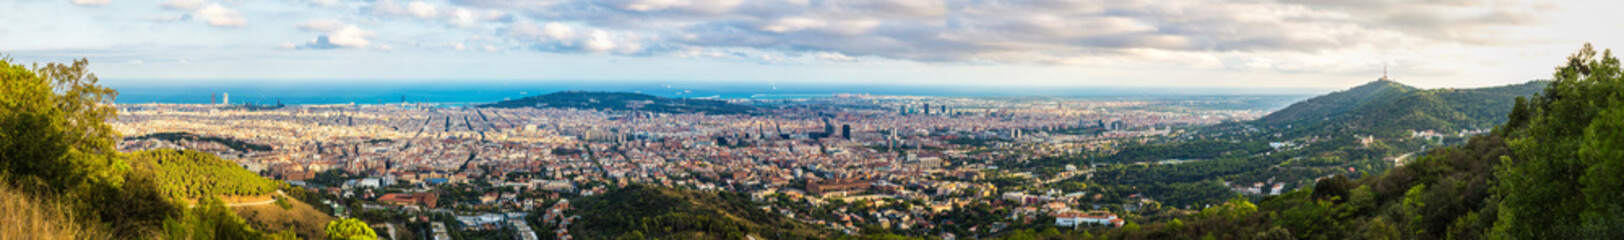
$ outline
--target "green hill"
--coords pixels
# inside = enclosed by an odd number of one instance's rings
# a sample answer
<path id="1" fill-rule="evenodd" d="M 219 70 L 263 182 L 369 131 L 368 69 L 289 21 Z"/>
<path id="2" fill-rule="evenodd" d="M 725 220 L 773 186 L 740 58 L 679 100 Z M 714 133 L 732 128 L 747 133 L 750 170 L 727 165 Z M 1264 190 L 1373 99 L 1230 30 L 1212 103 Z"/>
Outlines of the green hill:
<path id="1" fill-rule="evenodd" d="M 1101 239 L 1541 239 L 1624 239 L 1624 156 L 1624 94 L 1624 74 L 1619 61 L 1608 53 L 1599 55 L 1588 45 L 1577 54 L 1573 55 L 1537 97 L 1513 99 L 1505 122 L 1490 134 L 1474 137 L 1465 145 L 1431 150 L 1424 156 L 1382 174 L 1354 180 L 1339 176 L 1319 180 L 1313 187 L 1266 199 L 1258 204 L 1228 204 L 1211 207 L 1187 221 L 1150 224 L 1143 227 L 1101 233 Z"/>
<path id="2" fill-rule="evenodd" d="M 570 214 L 582 216 L 571 227 L 570 232 L 580 239 L 602 239 L 630 237 L 636 239 L 741 239 L 747 236 L 754 236 L 758 239 L 825 239 L 833 236 L 829 230 L 804 223 L 755 207 L 745 195 L 726 191 L 714 193 L 637 184 L 633 184 L 572 203 L 579 210 Z"/>
<path id="3" fill-rule="evenodd" d="M 118 92 L 98 84 L 96 76 L 88 71 L 88 61 L 81 59 L 69 64 L 52 63 L 30 68 L 0 57 L 0 196 L 0 229 L 6 230 L 2 235 L 25 239 L 81 238 L 128 239 L 297 239 L 293 231 L 270 233 L 257 230 L 231 210 L 219 196 L 263 194 L 272 183 L 210 154 L 192 151 L 161 150 L 137 153 L 120 153 L 116 147 L 119 133 L 108 123 L 118 112 L 111 104 Z"/>
<path id="4" fill-rule="evenodd" d="M 1309 124 L 1341 117 L 1355 111 L 1358 107 L 1371 105 L 1371 102 L 1377 102 L 1403 95 L 1418 89 L 1392 81 L 1374 81 L 1369 83 L 1346 90 L 1315 97 L 1294 104 L 1265 116 L 1255 121 L 1260 124 L 1271 126 L 1300 125 Z"/>
<path id="5" fill-rule="evenodd" d="M 1325 133 L 1341 133 L 1374 134 L 1393 136 L 1404 134 L 1409 130 L 1433 130 L 1443 132 L 1451 132 L 1468 129 L 1485 129 L 1505 121 L 1515 97 L 1533 95 L 1550 82 L 1544 81 L 1533 81 L 1521 84 L 1473 89 L 1436 89 L 1422 90 L 1395 82 L 1379 80 L 1346 90 L 1309 99 L 1292 105 L 1254 121 L 1257 125 L 1280 129 L 1292 136 L 1314 135 Z"/>
<path id="6" fill-rule="evenodd" d="M 665 113 L 743 114 L 748 114 L 758 111 L 756 107 L 734 104 L 720 100 L 684 98 L 668 98 L 636 93 L 611 92 L 562 91 L 553 93 L 482 105 L 478 107 L 495 108 L 523 108 L 527 107 L 544 108 L 561 108 L 607 110 L 634 110 Z"/>
<path id="7" fill-rule="evenodd" d="M 262 195 L 274 192 L 277 188 L 276 182 L 262 177 L 243 168 L 236 164 L 209 153 L 187 150 L 160 149 L 131 153 L 125 160 L 139 173 L 152 174 L 158 182 L 161 190 L 166 195 L 176 199 L 198 199 L 208 196 L 241 196 Z"/>

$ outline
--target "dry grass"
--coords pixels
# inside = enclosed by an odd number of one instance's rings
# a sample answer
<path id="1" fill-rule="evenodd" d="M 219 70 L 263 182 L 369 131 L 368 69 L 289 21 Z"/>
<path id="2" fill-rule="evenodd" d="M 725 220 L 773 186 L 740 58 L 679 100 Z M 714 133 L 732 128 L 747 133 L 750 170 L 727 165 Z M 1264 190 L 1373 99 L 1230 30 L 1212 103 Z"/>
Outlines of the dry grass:
<path id="1" fill-rule="evenodd" d="M 109 239 L 108 233 L 99 229 L 86 227 L 75 221 L 70 209 L 65 205 L 30 197 L 31 195 L 11 188 L 0 182 L 0 240 L 21 239 Z"/>
<path id="2" fill-rule="evenodd" d="M 303 202 L 290 198 L 288 202 L 294 206 L 289 210 L 273 204 L 239 207 L 232 208 L 237 214 L 247 220 L 254 228 L 267 233 L 273 233 L 287 229 L 292 229 L 306 239 L 326 239 L 325 232 L 326 223 L 336 219 Z"/>

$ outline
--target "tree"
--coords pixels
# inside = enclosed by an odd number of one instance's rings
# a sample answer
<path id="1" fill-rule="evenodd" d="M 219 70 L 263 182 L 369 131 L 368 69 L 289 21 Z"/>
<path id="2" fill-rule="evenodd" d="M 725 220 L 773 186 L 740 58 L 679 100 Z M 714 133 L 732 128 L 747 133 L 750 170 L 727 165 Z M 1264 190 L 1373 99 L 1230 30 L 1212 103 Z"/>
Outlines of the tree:
<path id="1" fill-rule="evenodd" d="M 1339 203 L 1348 200 L 1348 193 L 1349 189 L 1352 184 L 1350 179 L 1340 173 L 1334 176 L 1317 181 L 1313 189 L 1312 197 L 1317 200 L 1322 200 L 1335 199 L 1334 202 Z"/>
<path id="2" fill-rule="evenodd" d="M 1364 234 L 1365 239 L 1374 240 L 1397 240 L 1402 239 L 1399 231 L 1390 224 L 1382 217 L 1375 217 L 1371 222 Z"/>
<path id="3" fill-rule="evenodd" d="M 1275 226 L 1265 232 L 1261 232 L 1257 234 L 1256 239 L 1267 240 L 1293 240 L 1298 239 L 1292 235 L 1290 231 L 1286 229 L 1279 226 Z"/>
<path id="4" fill-rule="evenodd" d="M 378 238 L 375 232 L 363 221 L 353 218 L 343 218 L 345 219 L 335 220 L 328 223 L 326 229 L 328 238 L 338 240 L 374 240 Z"/>
<path id="5" fill-rule="evenodd" d="M 31 70 L 11 63 L 10 58 L 0 58 L 0 160 L 0 173 L 22 177 L 12 181 L 22 181 L 27 188 L 57 192 L 87 188 L 86 183 L 98 183 L 116 186 L 122 182 L 121 174 L 128 169 L 117 158 L 116 140 L 119 134 L 105 122 L 116 117 L 116 110 L 109 105 L 117 94 L 114 90 L 99 85 L 97 76 L 88 72 L 88 60 L 78 59 L 70 65 L 53 63 Z"/>
<path id="6" fill-rule="evenodd" d="M 1557 68 L 1551 84 L 1538 96 L 1530 100 L 1527 121 L 1506 124 L 1522 128 L 1504 130 L 1508 137 L 1507 143 L 1515 154 L 1504 158 L 1496 174 L 1500 179 L 1496 192 L 1500 199 L 1498 217 L 1489 237 L 1508 239 L 1558 239 L 1577 238 L 1610 239 L 1624 238 L 1624 216 L 1624 204 L 1617 200 L 1624 197 L 1624 166 L 1624 151 L 1619 146 L 1624 141 L 1624 99 L 1624 73 L 1620 69 L 1620 62 L 1608 49 L 1599 54 L 1589 43 L 1568 58 L 1566 64 Z"/>

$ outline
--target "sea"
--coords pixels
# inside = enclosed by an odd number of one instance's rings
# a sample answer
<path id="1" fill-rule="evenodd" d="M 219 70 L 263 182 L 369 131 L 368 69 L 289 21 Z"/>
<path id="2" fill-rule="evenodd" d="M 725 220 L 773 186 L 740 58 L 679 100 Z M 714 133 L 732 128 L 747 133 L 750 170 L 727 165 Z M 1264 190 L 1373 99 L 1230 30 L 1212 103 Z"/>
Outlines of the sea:
<path id="1" fill-rule="evenodd" d="M 295 81 L 273 80 L 224 80 L 220 81 L 137 79 L 102 79 L 101 83 L 120 92 L 114 102 L 124 104 L 155 103 L 195 104 L 210 103 L 216 95 L 229 96 L 230 103 L 275 104 L 382 104 L 406 102 L 417 103 L 421 102 L 454 104 L 465 103 L 488 103 L 562 91 L 590 91 L 633 92 L 665 97 L 725 99 L 795 99 L 831 97 L 841 94 L 959 97 L 1016 97 L 1025 96 L 1080 97 L 1183 96 L 1295 95 L 1322 90 L 1316 89 L 1169 88 L 1097 87 L 959 86 L 937 85 L 918 86 L 875 84 L 755 83 L 721 82 L 635 81 L 552 81 L 432 80 L 391 81 L 369 80 L 299 80 Z"/>

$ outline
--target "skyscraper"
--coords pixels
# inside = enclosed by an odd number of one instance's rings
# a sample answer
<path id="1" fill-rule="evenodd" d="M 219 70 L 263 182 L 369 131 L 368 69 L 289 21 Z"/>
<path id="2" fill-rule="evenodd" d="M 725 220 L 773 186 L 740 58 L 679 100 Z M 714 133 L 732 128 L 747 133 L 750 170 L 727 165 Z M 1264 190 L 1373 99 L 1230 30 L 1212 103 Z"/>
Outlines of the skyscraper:
<path id="1" fill-rule="evenodd" d="M 848 124 L 843 124 L 841 130 L 842 137 L 847 140 L 851 140 L 851 126 Z"/>
<path id="2" fill-rule="evenodd" d="M 931 109 L 930 105 L 927 103 L 922 107 L 924 108 L 923 113 L 926 115 L 930 115 Z"/>
<path id="3" fill-rule="evenodd" d="M 222 93 L 222 97 L 221 102 L 222 105 L 229 105 L 229 93 Z"/>

